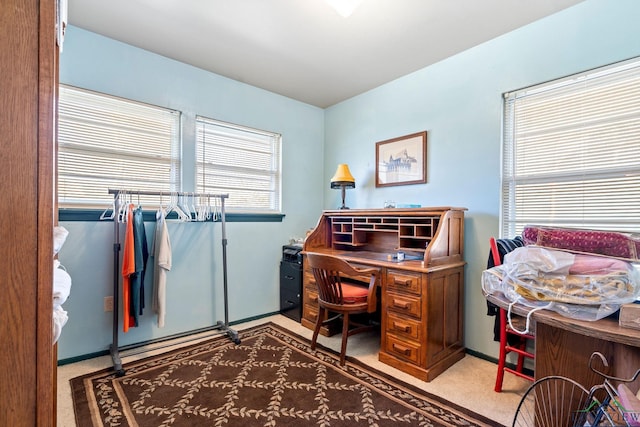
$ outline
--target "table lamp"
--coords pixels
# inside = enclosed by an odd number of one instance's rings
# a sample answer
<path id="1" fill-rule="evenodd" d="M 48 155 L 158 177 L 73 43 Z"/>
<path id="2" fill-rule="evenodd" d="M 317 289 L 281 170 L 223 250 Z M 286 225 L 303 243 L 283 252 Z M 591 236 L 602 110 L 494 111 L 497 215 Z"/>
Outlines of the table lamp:
<path id="1" fill-rule="evenodd" d="M 350 172 L 347 164 L 339 164 L 337 169 L 334 175 L 331 179 L 331 188 L 334 189 L 340 188 L 342 192 L 342 205 L 339 209 L 350 209 L 345 206 L 345 188 L 355 188 L 355 179 Z"/>

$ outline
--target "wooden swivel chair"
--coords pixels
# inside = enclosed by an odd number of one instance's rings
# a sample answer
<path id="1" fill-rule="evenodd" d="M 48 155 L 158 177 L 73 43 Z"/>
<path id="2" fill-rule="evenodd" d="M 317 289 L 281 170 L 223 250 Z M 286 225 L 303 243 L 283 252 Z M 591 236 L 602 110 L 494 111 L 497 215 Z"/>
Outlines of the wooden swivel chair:
<path id="1" fill-rule="evenodd" d="M 535 357 L 533 353 L 527 351 L 527 342 L 535 340 L 535 334 L 532 332 L 525 334 L 520 334 L 510 327 L 507 318 L 507 310 L 500 308 L 498 313 L 499 319 L 500 348 L 496 381 L 494 390 L 498 393 L 502 391 L 504 372 L 508 372 L 534 382 L 534 378 L 524 372 L 524 362 L 525 358 L 529 358 L 533 360 Z M 496 239 L 490 238 L 491 253 L 494 265 L 499 265 L 503 263 Z M 508 354 L 512 352 L 518 355 L 516 370 L 506 366 L 506 359 Z M 512 323 L 517 329 L 524 330 L 524 318 L 512 314 Z"/>
<path id="2" fill-rule="evenodd" d="M 340 356 L 340 365 L 344 365 L 347 341 L 348 336 L 373 329 L 373 325 L 354 322 L 350 315 L 375 312 L 377 303 L 376 294 L 376 288 L 379 277 L 379 268 L 355 268 L 345 261 L 337 257 L 327 255 L 308 253 L 306 257 L 314 276 L 318 291 L 318 316 L 312 338 L 311 349 L 315 349 L 316 342 L 321 326 L 334 320 L 338 316 L 322 321 L 328 311 L 343 316 L 342 340 Z M 365 275 L 369 276 L 369 287 L 355 285 L 344 281 L 345 277 L 361 277 Z"/>

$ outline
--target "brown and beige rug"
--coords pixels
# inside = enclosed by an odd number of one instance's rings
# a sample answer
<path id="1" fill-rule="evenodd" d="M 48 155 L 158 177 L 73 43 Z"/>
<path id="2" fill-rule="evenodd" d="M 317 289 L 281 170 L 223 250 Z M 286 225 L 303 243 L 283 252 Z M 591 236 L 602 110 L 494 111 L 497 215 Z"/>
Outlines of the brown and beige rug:
<path id="1" fill-rule="evenodd" d="M 344 368 L 339 366 L 339 357 L 334 351 L 318 346 L 315 351 L 310 351 L 310 341 L 271 323 L 240 332 L 241 344 L 236 345 L 223 335 L 208 341 L 125 365 L 126 375 L 119 377 L 110 369 L 72 379 L 71 383 L 77 426 L 243 426 L 460 426 L 496 426 L 500 424 L 402 382 L 349 358 Z"/>

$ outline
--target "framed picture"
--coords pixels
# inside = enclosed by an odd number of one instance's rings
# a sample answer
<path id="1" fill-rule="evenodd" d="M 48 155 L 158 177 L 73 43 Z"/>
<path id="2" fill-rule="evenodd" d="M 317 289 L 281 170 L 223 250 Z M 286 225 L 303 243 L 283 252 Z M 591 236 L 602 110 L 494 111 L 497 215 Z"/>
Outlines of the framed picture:
<path id="1" fill-rule="evenodd" d="M 427 131 L 416 133 L 376 143 L 376 187 L 426 183 L 426 149 Z"/>

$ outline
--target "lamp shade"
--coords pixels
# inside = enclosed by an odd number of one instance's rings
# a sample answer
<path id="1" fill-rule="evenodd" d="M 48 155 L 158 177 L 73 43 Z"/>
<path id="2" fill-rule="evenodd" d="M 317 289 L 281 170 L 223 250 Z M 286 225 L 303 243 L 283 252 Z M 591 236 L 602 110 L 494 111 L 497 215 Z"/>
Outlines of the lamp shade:
<path id="1" fill-rule="evenodd" d="M 351 174 L 347 164 L 339 164 L 337 169 L 334 175 L 331 179 L 331 188 L 335 189 L 338 188 L 355 188 L 355 178 Z"/>

